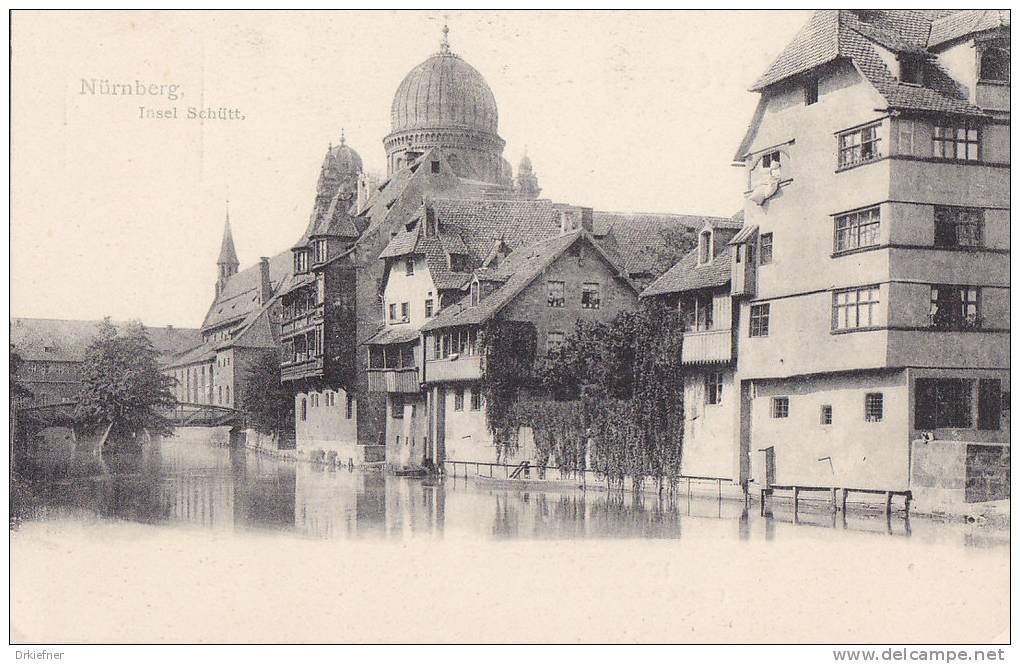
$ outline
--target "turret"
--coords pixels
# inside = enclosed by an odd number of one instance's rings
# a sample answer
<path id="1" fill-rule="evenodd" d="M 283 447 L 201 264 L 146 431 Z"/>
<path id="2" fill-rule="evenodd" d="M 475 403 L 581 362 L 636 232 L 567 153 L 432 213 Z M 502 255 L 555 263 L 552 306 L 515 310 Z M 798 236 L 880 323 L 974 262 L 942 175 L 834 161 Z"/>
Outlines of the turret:
<path id="1" fill-rule="evenodd" d="M 531 200 L 537 199 L 541 191 L 538 180 L 533 171 L 532 163 L 526 152 L 520 161 L 516 181 L 516 189 L 519 195 L 523 198 Z"/>
<path id="2" fill-rule="evenodd" d="M 221 294 L 231 276 L 237 273 L 239 266 L 239 262 L 236 253 L 230 225 L 229 212 L 229 203 L 228 201 L 223 236 L 220 253 L 217 262 L 218 274 L 216 284 L 216 293 L 217 297 Z"/>

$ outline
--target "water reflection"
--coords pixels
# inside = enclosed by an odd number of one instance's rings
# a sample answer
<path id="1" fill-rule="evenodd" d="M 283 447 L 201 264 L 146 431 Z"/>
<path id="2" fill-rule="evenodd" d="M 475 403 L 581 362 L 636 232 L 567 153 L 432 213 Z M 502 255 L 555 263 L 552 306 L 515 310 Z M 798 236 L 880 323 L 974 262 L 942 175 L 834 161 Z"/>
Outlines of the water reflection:
<path id="1" fill-rule="evenodd" d="M 316 538 L 380 538 L 473 536 L 500 539 L 644 538 L 649 539 L 707 538 L 743 542 L 789 538 L 881 536 L 903 538 L 921 530 L 925 541 L 948 539 L 967 546 L 987 547 L 1008 544 L 1008 532 L 915 519 L 872 517 L 803 511 L 796 516 L 769 508 L 764 519 L 740 501 L 701 498 L 682 491 L 676 502 L 595 491 L 522 491 L 460 479 L 435 480 L 393 477 L 377 471 L 337 470 L 258 455 L 246 450 L 169 439 L 146 445 L 141 453 L 96 457 L 79 452 L 62 440 L 23 462 L 22 473 L 35 478 L 28 498 L 19 497 L 17 511 L 25 518 L 120 519 L 154 524 L 181 525 L 224 531 L 265 530 Z"/>

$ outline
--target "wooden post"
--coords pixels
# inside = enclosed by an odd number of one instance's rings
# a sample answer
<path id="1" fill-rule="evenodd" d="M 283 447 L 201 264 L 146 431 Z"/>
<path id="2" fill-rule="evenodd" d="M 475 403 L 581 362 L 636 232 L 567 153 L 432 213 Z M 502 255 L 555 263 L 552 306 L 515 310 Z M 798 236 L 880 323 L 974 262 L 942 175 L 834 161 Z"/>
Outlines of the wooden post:
<path id="1" fill-rule="evenodd" d="M 796 516 L 798 512 L 799 500 L 799 489 L 796 485 L 793 488 L 793 500 L 794 516 Z"/>
<path id="2" fill-rule="evenodd" d="M 762 488 L 760 491 L 760 516 L 765 516 L 765 509 L 766 493 L 766 489 Z"/>
<path id="3" fill-rule="evenodd" d="M 888 517 L 891 513 L 892 492 L 887 490 L 885 501 L 885 515 Z"/>
<path id="4" fill-rule="evenodd" d="M 845 515 L 847 507 L 848 494 L 849 492 L 847 488 L 842 489 L 841 502 L 841 509 Z"/>
<path id="5" fill-rule="evenodd" d="M 909 520 L 909 514 L 911 499 L 911 493 L 907 492 L 904 497 L 904 503 L 905 517 Z"/>
<path id="6" fill-rule="evenodd" d="M 838 509 L 837 504 L 836 489 L 834 486 L 831 490 L 831 501 L 833 513 L 839 510 Z"/>

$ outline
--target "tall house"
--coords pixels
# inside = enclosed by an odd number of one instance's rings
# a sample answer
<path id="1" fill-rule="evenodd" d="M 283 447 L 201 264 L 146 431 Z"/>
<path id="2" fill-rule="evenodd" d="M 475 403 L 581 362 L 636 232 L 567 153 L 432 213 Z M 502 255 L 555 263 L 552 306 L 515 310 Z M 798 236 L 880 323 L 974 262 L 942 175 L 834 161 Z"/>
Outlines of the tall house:
<path id="1" fill-rule="evenodd" d="M 734 473 L 761 483 L 769 476 L 776 484 L 931 490 L 973 496 L 971 466 L 1007 454 L 1009 373 L 1009 14 L 1004 11 L 830 11 L 818 11 L 752 87 L 761 99 L 734 160 L 747 171 L 744 230 L 733 247 L 731 292 L 737 300 L 740 451 Z M 965 468 L 966 476 L 946 479 L 949 469 Z"/>

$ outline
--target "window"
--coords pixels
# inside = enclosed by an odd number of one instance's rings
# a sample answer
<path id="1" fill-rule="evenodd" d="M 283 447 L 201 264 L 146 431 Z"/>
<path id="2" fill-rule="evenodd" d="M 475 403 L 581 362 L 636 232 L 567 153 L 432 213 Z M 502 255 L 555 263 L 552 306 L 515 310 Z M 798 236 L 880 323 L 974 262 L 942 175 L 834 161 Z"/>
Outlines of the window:
<path id="1" fill-rule="evenodd" d="M 901 82 L 917 85 L 923 85 L 924 63 L 923 58 L 901 55 L 899 59 L 899 78 Z"/>
<path id="2" fill-rule="evenodd" d="M 1004 82 L 1007 83 L 1010 81 L 1010 54 L 1008 50 L 997 48 L 986 48 L 980 52 L 980 69 L 979 80 L 984 81 Z"/>
<path id="3" fill-rule="evenodd" d="M 771 412 L 772 418 L 787 418 L 789 414 L 789 397 L 773 397 L 771 404 L 772 405 Z"/>
<path id="4" fill-rule="evenodd" d="M 481 407 L 481 391 L 479 385 L 472 385 L 470 389 L 470 407 L 472 411 L 478 411 Z"/>
<path id="5" fill-rule="evenodd" d="M 927 430 L 939 428 L 970 428 L 972 424 L 972 380 L 956 378 L 922 378 L 915 381 L 915 429 Z"/>
<path id="6" fill-rule="evenodd" d="M 983 243 L 984 210 L 976 208 L 941 206 L 936 206 L 934 211 L 935 227 L 935 247 L 980 247 Z"/>
<path id="7" fill-rule="evenodd" d="M 978 385 L 978 430 L 998 430 L 1001 426 L 1001 412 L 1003 408 L 1003 400 L 1004 394 L 1001 389 L 1001 381 L 996 379 L 980 379 Z"/>
<path id="8" fill-rule="evenodd" d="M 466 271 L 467 261 L 467 256 L 463 254 L 450 254 L 450 270 L 456 272 L 462 272 Z"/>
<path id="9" fill-rule="evenodd" d="M 831 425 L 833 421 L 833 409 L 831 405 L 822 405 L 820 413 L 820 425 Z"/>
<path id="10" fill-rule="evenodd" d="M 470 286 L 470 300 L 471 306 L 477 306 L 480 301 L 480 287 L 478 281 L 473 281 Z"/>
<path id="11" fill-rule="evenodd" d="M 415 268 L 414 261 L 413 257 L 408 257 L 405 262 L 405 276 L 413 276 L 415 273 Z"/>
<path id="12" fill-rule="evenodd" d="M 397 321 L 397 304 L 392 302 L 389 306 L 389 317 L 391 322 Z"/>
<path id="13" fill-rule="evenodd" d="M 321 263 L 326 261 L 328 253 L 327 240 L 316 240 L 314 245 L 315 249 L 315 263 Z"/>
<path id="14" fill-rule="evenodd" d="M 713 318 L 714 314 L 713 309 L 713 299 L 711 295 L 694 296 L 693 303 L 693 321 L 688 320 L 687 328 L 699 331 L 707 331 L 713 329 Z"/>
<path id="15" fill-rule="evenodd" d="M 804 86 L 805 100 L 805 105 L 811 105 L 818 102 L 819 94 L 819 83 L 818 79 L 813 77 L 805 80 Z"/>
<path id="16" fill-rule="evenodd" d="M 978 125 L 971 121 L 961 121 L 956 124 L 942 124 L 934 126 L 933 141 L 933 153 L 936 158 L 976 161 L 980 159 L 980 137 Z"/>
<path id="17" fill-rule="evenodd" d="M 771 264 L 773 260 L 773 233 L 762 233 L 759 238 L 759 261 L 761 265 Z"/>
<path id="18" fill-rule="evenodd" d="M 217 391 L 218 393 L 217 394 L 218 404 L 222 405 L 223 403 L 223 386 L 219 386 Z"/>
<path id="19" fill-rule="evenodd" d="M 230 405 L 231 401 L 230 392 L 230 387 L 229 384 L 226 388 L 225 397 L 226 395 L 226 405 Z"/>
<path id="20" fill-rule="evenodd" d="M 409 319 L 409 302 L 401 303 L 400 310 L 401 308 L 401 318 L 402 322 L 407 322 Z"/>
<path id="21" fill-rule="evenodd" d="M 599 283 L 587 282 L 582 285 L 581 307 L 587 309 L 599 309 L 601 304 L 601 287 Z"/>
<path id="22" fill-rule="evenodd" d="M 699 235 L 698 260 L 699 266 L 710 262 L 712 255 L 712 236 L 711 231 L 705 230 Z"/>
<path id="23" fill-rule="evenodd" d="M 770 303 L 751 305 L 749 337 L 767 337 L 769 333 Z"/>
<path id="24" fill-rule="evenodd" d="M 931 299 L 929 319 L 930 326 L 936 329 L 953 330 L 975 329 L 981 327 L 980 308 L 980 297 L 979 288 L 970 286 L 936 284 L 931 286 Z"/>
<path id="25" fill-rule="evenodd" d="M 296 273 L 306 272 L 308 268 L 308 251 L 300 250 L 294 253 L 294 269 Z"/>
<path id="26" fill-rule="evenodd" d="M 881 156 L 879 146 L 878 125 L 873 125 L 841 134 L 838 139 L 838 167 L 843 169 L 876 159 Z"/>
<path id="27" fill-rule="evenodd" d="M 721 404 L 722 400 L 723 384 L 723 374 L 720 372 L 712 372 L 705 375 L 704 379 L 705 383 L 705 403 L 711 405 L 716 405 Z"/>
<path id="28" fill-rule="evenodd" d="M 311 407 L 315 408 L 319 407 L 320 403 L 319 394 L 315 393 L 311 395 Z"/>
<path id="29" fill-rule="evenodd" d="M 837 216 L 835 220 L 835 249 L 836 253 L 872 246 L 877 246 L 879 242 L 880 221 L 881 217 L 879 206 L 868 209 Z"/>
<path id="30" fill-rule="evenodd" d="M 431 318 L 434 314 L 434 302 L 432 292 L 428 292 L 425 302 L 424 309 L 426 318 Z"/>
<path id="31" fill-rule="evenodd" d="M 875 285 L 858 288 L 841 290 L 833 293 L 832 330 L 841 330 L 872 327 L 878 324 L 879 287 Z"/>
<path id="32" fill-rule="evenodd" d="M 346 394 L 346 419 L 352 419 L 353 415 L 354 400 L 352 394 Z"/>
<path id="33" fill-rule="evenodd" d="M 915 124 L 913 120 L 899 119 L 895 124 L 897 134 L 897 150 L 898 154 L 905 154 L 909 155 L 914 153 L 915 139 Z"/>
<path id="34" fill-rule="evenodd" d="M 390 394 L 391 408 L 391 417 L 395 419 L 403 419 L 404 415 L 404 402 L 402 394 Z"/>
<path id="35" fill-rule="evenodd" d="M 882 393 L 867 393 L 865 396 L 865 407 L 864 418 L 866 422 L 881 422 L 883 418 L 884 398 Z"/>
<path id="36" fill-rule="evenodd" d="M 464 411 L 464 389 L 462 386 L 458 386 L 455 391 L 454 397 L 454 411 Z"/>
<path id="37" fill-rule="evenodd" d="M 307 400 L 303 397 L 300 402 L 300 418 L 303 422 L 307 419 Z"/>
<path id="38" fill-rule="evenodd" d="M 554 351 L 562 347 L 564 340 L 564 333 L 559 331 L 551 331 L 547 333 L 547 351 Z"/>
<path id="39" fill-rule="evenodd" d="M 561 281 L 548 281 L 548 306 L 560 308 L 565 306 L 565 282 Z"/>
<path id="40" fill-rule="evenodd" d="M 777 151 L 764 154 L 761 161 L 762 169 L 767 172 L 772 179 L 781 179 L 781 152 Z"/>
<path id="41" fill-rule="evenodd" d="M 431 160 L 431 174 L 438 174 L 441 172 L 440 163 L 438 160 Z"/>

